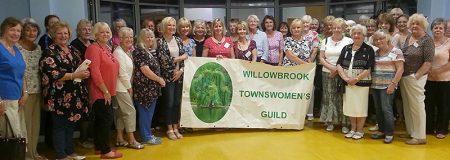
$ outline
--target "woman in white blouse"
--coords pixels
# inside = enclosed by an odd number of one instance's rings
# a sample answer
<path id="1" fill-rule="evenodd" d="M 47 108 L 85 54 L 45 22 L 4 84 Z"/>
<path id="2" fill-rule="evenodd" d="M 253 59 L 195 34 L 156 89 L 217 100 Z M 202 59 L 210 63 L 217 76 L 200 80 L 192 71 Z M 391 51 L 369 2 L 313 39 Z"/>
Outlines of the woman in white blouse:
<path id="1" fill-rule="evenodd" d="M 119 62 L 119 75 L 117 81 L 115 103 L 113 103 L 115 110 L 115 121 L 117 133 L 116 142 L 116 147 L 126 147 L 136 149 L 141 149 L 145 147 L 135 140 L 134 133 L 136 129 L 136 111 L 133 104 L 132 95 L 132 90 L 131 79 L 133 72 L 133 63 L 131 55 L 131 51 L 133 44 L 133 29 L 126 27 L 122 27 L 119 31 L 119 35 L 120 43 L 118 47 L 114 50 L 113 54 Z M 124 140 L 123 134 L 124 128 L 126 132 L 128 137 L 128 142 Z"/>
<path id="2" fill-rule="evenodd" d="M 340 54 L 343 48 L 347 45 L 352 43 L 352 39 L 347 37 L 343 36 L 343 32 L 346 26 L 344 19 L 340 18 L 336 18 L 336 19 L 332 21 L 332 36 L 324 40 L 325 44 L 321 45 L 320 52 L 320 63 L 323 64 L 322 79 L 323 86 L 322 103 L 321 110 L 320 121 L 325 123 L 327 126 L 326 130 L 330 131 L 334 130 L 335 125 L 342 125 L 342 132 L 346 134 L 349 130 L 347 127 L 349 123 L 347 118 L 343 115 L 342 100 L 342 94 L 338 92 L 338 88 L 337 84 L 338 78 L 338 73 L 336 64 Z"/>

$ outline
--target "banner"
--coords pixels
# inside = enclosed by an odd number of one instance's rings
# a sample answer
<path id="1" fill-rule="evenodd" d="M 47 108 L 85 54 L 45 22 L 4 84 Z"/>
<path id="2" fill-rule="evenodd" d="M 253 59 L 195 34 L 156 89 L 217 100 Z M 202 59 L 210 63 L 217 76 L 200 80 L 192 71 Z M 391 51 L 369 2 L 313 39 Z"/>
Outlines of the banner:
<path id="1" fill-rule="evenodd" d="M 303 129 L 306 113 L 312 97 L 313 84 L 315 73 L 315 65 L 314 63 L 290 67 L 278 66 L 272 66 L 262 63 L 245 61 L 236 59 L 224 59 L 193 57 L 189 57 L 185 62 L 180 125 L 183 127 L 198 128 L 254 128 Z"/>

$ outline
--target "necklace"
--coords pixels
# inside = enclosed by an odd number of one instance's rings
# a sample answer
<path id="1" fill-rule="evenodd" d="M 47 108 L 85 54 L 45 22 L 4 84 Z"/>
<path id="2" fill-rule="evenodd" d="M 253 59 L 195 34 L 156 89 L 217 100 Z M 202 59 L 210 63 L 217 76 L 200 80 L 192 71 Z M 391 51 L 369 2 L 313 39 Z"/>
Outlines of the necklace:
<path id="1" fill-rule="evenodd" d="M 436 41 L 435 39 L 434 43 L 435 41 L 435 48 L 438 48 L 442 46 L 447 43 L 447 42 L 449 38 L 444 39 L 446 40 Z"/>

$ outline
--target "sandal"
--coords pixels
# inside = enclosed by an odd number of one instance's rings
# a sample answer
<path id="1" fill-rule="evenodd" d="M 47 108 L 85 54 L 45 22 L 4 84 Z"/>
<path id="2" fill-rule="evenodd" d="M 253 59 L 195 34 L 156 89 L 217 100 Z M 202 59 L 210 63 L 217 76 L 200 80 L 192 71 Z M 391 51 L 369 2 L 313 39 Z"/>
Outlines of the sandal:
<path id="1" fill-rule="evenodd" d="M 119 141 L 117 142 L 116 142 L 115 146 L 118 147 L 128 147 L 129 143 L 125 141 L 120 141 L 122 142 Z"/>
<path id="2" fill-rule="evenodd" d="M 447 136 L 445 134 L 439 133 L 437 135 L 436 133 L 436 138 L 441 139 L 443 139 Z"/>
<path id="3" fill-rule="evenodd" d="M 182 139 L 183 137 L 183 135 L 177 130 L 179 129 L 175 129 L 174 132 L 175 134 L 178 139 Z"/>
<path id="4" fill-rule="evenodd" d="M 143 149 L 144 147 L 144 145 L 139 143 L 140 142 L 132 142 L 134 143 L 129 143 L 127 146 L 127 148 L 136 149 Z"/>
<path id="5" fill-rule="evenodd" d="M 172 140 L 176 140 L 177 139 L 177 135 L 176 137 L 174 130 L 168 130 L 166 133 L 168 138 Z"/>

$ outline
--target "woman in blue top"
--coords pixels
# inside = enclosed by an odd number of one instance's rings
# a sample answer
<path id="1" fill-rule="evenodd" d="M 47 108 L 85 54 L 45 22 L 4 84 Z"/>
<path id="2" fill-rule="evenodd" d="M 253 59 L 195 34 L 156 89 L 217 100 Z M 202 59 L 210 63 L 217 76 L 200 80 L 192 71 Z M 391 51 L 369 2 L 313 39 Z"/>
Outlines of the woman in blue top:
<path id="1" fill-rule="evenodd" d="M 0 38 L 0 97 L 2 98 L 5 111 L 0 113 L 1 114 L 5 113 L 10 123 L 12 130 L 12 134 L 8 133 L 9 137 L 13 134 L 17 137 L 26 137 L 26 133 L 25 122 L 23 112 L 18 107 L 24 105 L 27 98 L 27 90 L 23 79 L 26 66 L 20 50 L 14 45 L 19 41 L 22 29 L 22 25 L 20 21 L 12 17 L 8 17 L 1 23 Z M 0 135 L 5 135 L 5 116 L 0 116 Z"/>

